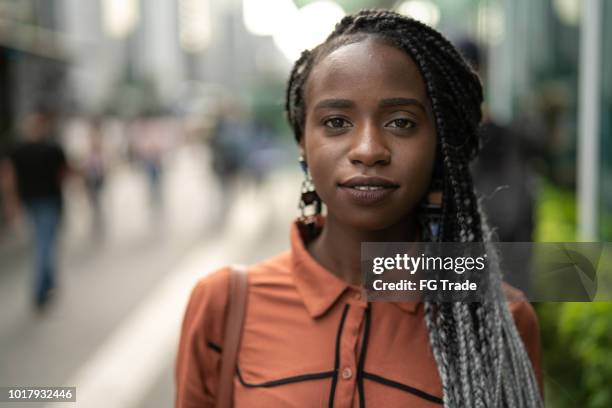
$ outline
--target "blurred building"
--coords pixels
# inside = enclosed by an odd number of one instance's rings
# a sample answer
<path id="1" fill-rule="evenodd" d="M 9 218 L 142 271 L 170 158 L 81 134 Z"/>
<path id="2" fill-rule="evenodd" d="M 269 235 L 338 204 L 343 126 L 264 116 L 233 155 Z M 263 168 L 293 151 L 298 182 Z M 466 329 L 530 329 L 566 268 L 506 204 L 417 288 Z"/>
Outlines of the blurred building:
<path id="1" fill-rule="evenodd" d="M 612 25 L 602 23 L 603 30 L 602 37 L 602 63 L 601 72 L 603 73 L 601 87 L 601 133 L 602 137 L 601 144 L 601 171 L 600 208 L 601 216 L 603 220 L 602 225 L 606 225 L 601 232 L 601 240 L 612 241 L 612 181 L 612 140 L 612 56 L 610 52 L 603 52 L 609 47 L 612 42 Z M 612 2 L 606 1 L 603 6 L 602 21 L 610 21 L 612 18 Z"/>
<path id="2" fill-rule="evenodd" d="M 64 49 L 64 35 L 59 29 L 57 14 L 57 0 L 40 1 L 0 1 L 0 148 L 14 138 L 17 124 L 27 111 L 38 105 L 44 105 L 48 108 L 61 105 L 66 96 L 65 79 L 68 66 L 68 57 Z"/>
<path id="3" fill-rule="evenodd" d="M 612 3 L 600 0 L 563 0 L 541 1 L 517 0 L 480 1 L 478 30 L 482 39 L 487 39 L 489 54 L 488 95 L 492 112 L 498 118 L 521 127 L 532 138 L 527 141 L 533 151 L 532 164 L 550 180 L 556 184 L 576 191 L 579 238 L 589 240 L 610 240 L 612 236 L 612 183 L 606 182 L 612 174 L 612 58 L 606 48 L 612 41 L 612 29 L 605 22 L 612 18 Z"/>
<path id="4" fill-rule="evenodd" d="M 531 164 L 555 184 L 577 190 L 583 214 L 596 213 L 596 217 L 581 216 L 581 223 L 597 230 L 597 238 L 612 237 L 612 185 L 603 182 L 612 174 L 612 151 L 612 57 L 603 50 L 612 40 L 612 28 L 602 23 L 612 17 L 612 4 L 603 0 L 560 0 L 542 1 L 520 0 L 339 0 L 335 1 L 289 0 L 0 0 L 0 148 L 12 139 L 20 116 L 37 103 L 48 103 L 69 113 L 104 113 L 130 119 L 144 112 L 200 115 L 215 114 L 226 97 L 237 99 L 267 124 L 286 132 L 282 110 L 283 89 L 290 66 L 301 50 L 320 42 L 343 15 L 365 7 L 388 7 L 420 19 L 455 39 L 466 34 L 477 39 L 486 51 L 488 63 L 485 75 L 488 105 L 492 115 L 502 123 L 521 126 L 533 155 Z M 591 68 L 600 74 L 597 80 L 583 74 Z M 595 17 L 584 17 L 584 10 L 594 10 Z M 585 96 L 584 89 L 596 89 Z"/>
<path id="5" fill-rule="evenodd" d="M 134 109 L 153 109 L 166 108 L 178 102 L 185 103 L 184 98 L 192 98 L 201 84 L 214 84 L 234 92 L 248 92 L 257 78 L 256 52 L 262 40 L 248 34 L 242 22 L 242 1 L 210 0 L 161 0 L 157 1 L 135 0 L 106 0 L 87 2 L 76 0 L 62 0 L 64 25 L 69 41 L 68 48 L 73 58 L 71 77 L 77 99 L 86 109 L 95 110 L 113 107 L 128 115 Z M 276 59 L 283 58 L 278 52 Z"/>

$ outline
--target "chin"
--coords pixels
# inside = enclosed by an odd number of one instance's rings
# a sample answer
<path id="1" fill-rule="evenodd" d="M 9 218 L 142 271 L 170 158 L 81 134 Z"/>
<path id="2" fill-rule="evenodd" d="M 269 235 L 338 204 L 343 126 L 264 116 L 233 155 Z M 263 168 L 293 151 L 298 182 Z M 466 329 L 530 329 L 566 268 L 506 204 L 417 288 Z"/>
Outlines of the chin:
<path id="1" fill-rule="evenodd" d="M 366 208 L 365 210 L 359 211 L 344 212 L 339 216 L 337 218 L 347 225 L 359 230 L 371 232 L 383 230 L 388 228 L 400 222 L 402 217 L 394 216 L 390 211 L 382 209 L 375 210 Z"/>

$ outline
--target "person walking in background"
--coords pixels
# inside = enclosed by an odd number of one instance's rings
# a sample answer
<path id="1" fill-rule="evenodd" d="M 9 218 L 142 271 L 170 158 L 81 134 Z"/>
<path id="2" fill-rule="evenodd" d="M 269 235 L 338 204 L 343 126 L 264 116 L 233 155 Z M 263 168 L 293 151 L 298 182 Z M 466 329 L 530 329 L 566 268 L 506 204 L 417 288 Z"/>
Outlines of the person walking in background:
<path id="1" fill-rule="evenodd" d="M 68 169 L 66 157 L 62 148 L 52 140 L 53 116 L 50 112 L 43 109 L 37 109 L 28 115 L 24 123 L 23 140 L 14 147 L 2 161 L 0 168 L 0 175 L 6 215 L 9 222 L 17 218 L 21 205 L 30 221 L 35 253 L 35 273 L 33 278 L 34 304 L 40 310 L 46 306 L 56 285 L 57 253 L 57 243 L 62 211 L 62 195 L 61 186 Z"/>
<path id="2" fill-rule="evenodd" d="M 531 242 L 533 238 L 535 197 L 534 176 L 529 166 L 529 158 L 527 152 L 527 137 L 514 126 L 502 123 L 493 116 L 485 103 L 483 107 L 483 119 L 480 131 L 482 143 L 479 156 L 472 162 L 475 190 L 483 197 L 482 204 L 490 226 L 494 229 L 498 240 L 502 242 Z M 457 44 L 458 49 L 480 77 L 485 78 L 485 62 L 481 49 L 476 42 L 468 38 L 462 38 Z M 529 266 L 527 261 L 525 267 Z"/>
<path id="3" fill-rule="evenodd" d="M 163 119 L 151 113 L 144 113 L 133 123 L 131 139 L 133 153 L 136 159 L 143 167 L 149 184 L 150 200 L 151 208 L 157 216 L 163 205 L 163 176 L 164 172 L 163 163 L 164 155 L 168 149 L 168 144 L 166 129 L 163 124 Z"/>
<path id="4" fill-rule="evenodd" d="M 217 218 L 218 222 L 225 221 L 226 213 L 234 200 L 237 189 L 236 187 L 246 172 L 247 159 L 252 150 L 252 140 L 249 140 L 252 135 L 248 115 L 244 112 L 244 108 L 236 101 L 228 101 L 222 108 L 219 114 L 211 137 L 209 146 L 212 154 L 212 170 L 217 180 L 221 193 L 218 207 L 220 211 Z"/>
<path id="5" fill-rule="evenodd" d="M 494 232 L 495 239 L 500 242 L 533 242 L 536 187 L 536 178 L 530 167 L 530 158 L 529 151 L 535 146 L 530 146 L 529 140 L 535 139 L 513 124 L 505 124 L 495 117 L 485 102 L 483 106 L 483 118 L 480 130 L 481 147 L 479 155 L 471 164 L 475 190 L 490 227 Z M 521 274 L 515 274 L 507 278 L 507 282 L 525 289 L 531 287 L 532 261 L 531 251 L 524 249 L 519 256 L 512 256 L 500 261 L 503 269 L 515 268 L 525 272 Z M 481 78 L 485 78 L 486 59 L 477 43 L 467 37 L 458 42 L 457 47 L 476 72 L 480 74 Z"/>
<path id="6" fill-rule="evenodd" d="M 92 230 L 95 236 L 100 236 L 103 232 L 103 226 L 104 228 L 101 200 L 101 193 L 104 186 L 107 164 L 104 156 L 102 124 L 101 119 L 95 118 L 91 122 L 90 127 L 88 151 L 84 161 L 82 170 L 89 200 L 92 208 L 92 216 L 93 226 Z"/>

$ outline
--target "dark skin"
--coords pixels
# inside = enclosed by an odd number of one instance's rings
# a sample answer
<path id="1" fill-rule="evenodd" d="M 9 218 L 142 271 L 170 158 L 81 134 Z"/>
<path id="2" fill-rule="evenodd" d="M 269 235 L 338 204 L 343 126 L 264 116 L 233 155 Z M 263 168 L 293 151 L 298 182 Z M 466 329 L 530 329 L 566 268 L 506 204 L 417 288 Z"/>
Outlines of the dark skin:
<path id="1" fill-rule="evenodd" d="M 304 135 L 300 141 L 300 149 L 308 165 L 317 192 L 328 208 L 325 227 L 319 236 L 308 244 L 308 251 L 322 266 L 350 284 L 359 285 L 361 281 L 360 252 L 362 242 L 417 241 L 419 232 L 416 211 L 419 203 L 426 193 L 430 182 L 435 158 L 436 132 L 424 81 L 414 61 L 404 52 L 374 37 L 369 37 L 362 41 L 343 46 L 324 57 L 313 67 L 305 88 L 306 118 Z M 381 176 L 400 185 L 380 203 L 366 204 L 354 202 L 339 184 L 354 176 Z"/>

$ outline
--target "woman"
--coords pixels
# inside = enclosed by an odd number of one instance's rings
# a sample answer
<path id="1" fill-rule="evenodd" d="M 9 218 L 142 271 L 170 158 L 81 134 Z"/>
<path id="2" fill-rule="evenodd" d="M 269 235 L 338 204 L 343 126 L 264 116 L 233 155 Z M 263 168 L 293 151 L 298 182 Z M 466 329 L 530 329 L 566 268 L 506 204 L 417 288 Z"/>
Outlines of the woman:
<path id="1" fill-rule="evenodd" d="M 481 118 L 482 89 L 478 79 L 446 38 L 425 25 L 389 11 L 366 10 L 344 18 L 322 45 L 303 53 L 291 72 L 287 91 L 286 110 L 301 151 L 306 177 L 302 197 L 302 210 L 314 207 L 315 215 L 304 215 L 291 226 L 291 250 L 249 268 L 249 298 L 234 384 L 235 407 L 503 407 L 541 407 L 538 382 L 540 378 L 537 317 L 528 302 L 485 301 L 481 303 L 420 303 L 368 302 L 360 296 L 360 245 L 366 241 L 482 241 L 486 237 L 467 165 L 478 149 L 477 128 Z M 228 288 L 228 267 L 201 280 L 193 291 L 184 320 L 176 370 L 178 407 L 213 407 L 215 402 Z M 326 217 L 319 213 L 323 202 L 327 209 Z M 498 276 L 493 273 L 497 289 L 501 290 Z"/>

